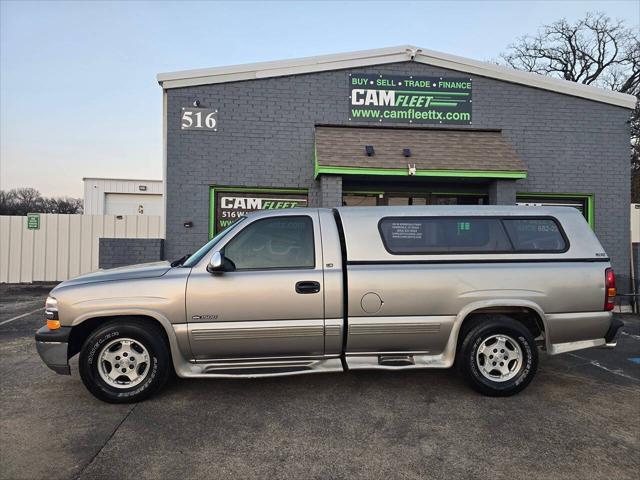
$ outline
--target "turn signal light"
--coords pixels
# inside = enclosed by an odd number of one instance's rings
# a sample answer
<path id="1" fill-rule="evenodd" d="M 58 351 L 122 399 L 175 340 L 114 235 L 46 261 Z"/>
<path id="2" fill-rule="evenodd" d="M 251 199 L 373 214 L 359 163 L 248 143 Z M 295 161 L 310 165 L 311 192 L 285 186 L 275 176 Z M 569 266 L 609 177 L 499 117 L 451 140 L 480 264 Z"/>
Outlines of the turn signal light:
<path id="1" fill-rule="evenodd" d="M 610 311 L 614 309 L 614 305 L 615 297 L 617 293 L 615 281 L 615 274 L 612 268 L 607 268 L 605 271 L 605 300 L 604 307 L 605 311 Z"/>
<path id="2" fill-rule="evenodd" d="M 47 327 L 51 330 L 59 329 L 61 326 L 61 325 L 59 320 L 47 320 Z"/>

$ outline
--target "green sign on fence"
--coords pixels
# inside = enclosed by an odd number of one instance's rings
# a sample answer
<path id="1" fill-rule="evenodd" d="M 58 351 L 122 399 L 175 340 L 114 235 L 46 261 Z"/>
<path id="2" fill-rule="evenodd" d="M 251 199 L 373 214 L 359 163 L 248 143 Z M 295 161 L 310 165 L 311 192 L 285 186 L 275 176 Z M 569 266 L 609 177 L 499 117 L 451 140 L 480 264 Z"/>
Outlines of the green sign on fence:
<path id="1" fill-rule="evenodd" d="M 27 214 L 27 228 L 31 230 L 35 230 L 40 229 L 40 214 L 38 213 L 31 213 Z"/>
<path id="2" fill-rule="evenodd" d="M 472 79 L 467 77 L 426 77 L 371 74 L 349 74 L 349 121 L 381 123 L 390 122 L 433 124 L 450 124 L 467 125 L 472 123 Z"/>

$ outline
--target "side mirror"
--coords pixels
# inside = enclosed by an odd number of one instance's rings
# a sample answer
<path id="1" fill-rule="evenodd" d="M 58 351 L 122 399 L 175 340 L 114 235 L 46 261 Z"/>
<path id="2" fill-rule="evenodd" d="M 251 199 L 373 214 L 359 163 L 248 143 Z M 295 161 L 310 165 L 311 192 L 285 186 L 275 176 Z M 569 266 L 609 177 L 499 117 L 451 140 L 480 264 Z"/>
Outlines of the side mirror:
<path id="1" fill-rule="evenodd" d="M 218 251 L 213 253 L 210 259 L 207 267 L 207 271 L 211 273 L 220 273 L 225 271 L 225 266 L 224 257 L 222 253 Z"/>

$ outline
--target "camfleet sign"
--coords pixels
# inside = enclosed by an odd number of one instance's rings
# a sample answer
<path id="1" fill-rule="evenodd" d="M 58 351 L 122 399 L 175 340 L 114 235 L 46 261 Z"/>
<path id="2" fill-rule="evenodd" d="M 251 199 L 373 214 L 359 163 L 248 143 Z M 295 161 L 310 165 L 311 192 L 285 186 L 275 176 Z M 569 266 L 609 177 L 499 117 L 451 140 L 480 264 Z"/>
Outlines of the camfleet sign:
<path id="1" fill-rule="evenodd" d="M 307 191 L 281 189 L 261 189 L 220 187 L 211 189 L 210 222 L 210 236 L 223 230 L 233 223 L 240 217 L 252 211 L 259 210 L 268 210 L 303 207 L 307 207 Z"/>
<path id="2" fill-rule="evenodd" d="M 472 79 L 467 77 L 423 77 L 369 74 L 349 74 L 349 120 L 381 123 L 388 122 L 446 124 L 463 124 L 467 125 L 472 123 Z"/>

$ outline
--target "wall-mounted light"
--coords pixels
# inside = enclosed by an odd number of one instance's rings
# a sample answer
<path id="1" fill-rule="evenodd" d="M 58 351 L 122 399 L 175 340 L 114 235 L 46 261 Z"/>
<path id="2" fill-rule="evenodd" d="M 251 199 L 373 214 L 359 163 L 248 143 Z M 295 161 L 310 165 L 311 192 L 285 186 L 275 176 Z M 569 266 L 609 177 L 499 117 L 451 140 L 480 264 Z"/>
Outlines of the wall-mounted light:
<path id="1" fill-rule="evenodd" d="M 374 147 L 370 145 L 366 145 L 365 148 L 366 155 L 369 157 L 373 156 L 375 153 Z"/>
<path id="2" fill-rule="evenodd" d="M 405 148 L 404 150 L 403 148 L 403 154 L 405 158 L 411 157 L 411 150 L 409 148 Z"/>
<path id="3" fill-rule="evenodd" d="M 195 107 L 199 107 L 200 105 L 200 101 L 197 99 L 196 98 L 193 102 L 193 106 Z"/>
<path id="4" fill-rule="evenodd" d="M 139 190 L 142 191 L 147 191 L 147 186 L 145 185 L 139 185 Z"/>
<path id="5" fill-rule="evenodd" d="M 185 228 L 192 228 L 193 226 L 193 222 L 191 221 L 185 221 L 187 222 L 183 222 L 185 223 L 183 224 Z"/>

